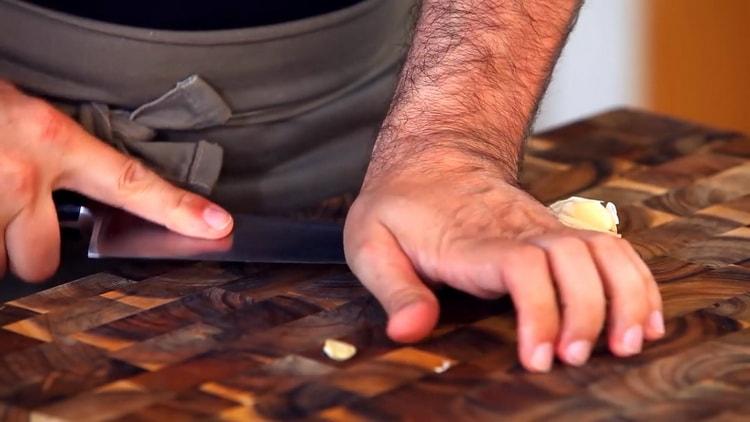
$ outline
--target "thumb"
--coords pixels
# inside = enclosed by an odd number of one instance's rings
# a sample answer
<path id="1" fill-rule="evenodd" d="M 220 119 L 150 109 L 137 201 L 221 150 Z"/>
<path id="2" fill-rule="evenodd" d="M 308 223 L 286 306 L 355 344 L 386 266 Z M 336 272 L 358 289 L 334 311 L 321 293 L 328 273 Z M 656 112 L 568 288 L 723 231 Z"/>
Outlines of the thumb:
<path id="1" fill-rule="evenodd" d="M 67 138 L 66 146 L 67 150 L 63 159 L 62 173 L 56 187 L 73 190 L 100 201 L 120 208 L 181 234 L 194 237 L 216 239 L 227 236 L 232 231 L 233 221 L 229 213 L 207 199 L 172 185 L 134 159 L 123 155 L 113 148 L 92 136 L 67 117 L 60 117 L 65 120 L 59 126 L 58 134 Z"/>
<path id="2" fill-rule="evenodd" d="M 416 274 L 411 262 L 401 249 L 395 238 L 385 227 L 378 226 L 373 229 L 357 233 L 357 238 L 346 242 L 346 256 L 352 271 L 384 307 L 389 316 L 387 334 L 394 340 L 400 342 L 416 342 L 427 336 L 437 323 L 439 312 L 439 305 L 435 296 L 424 284 Z"/>

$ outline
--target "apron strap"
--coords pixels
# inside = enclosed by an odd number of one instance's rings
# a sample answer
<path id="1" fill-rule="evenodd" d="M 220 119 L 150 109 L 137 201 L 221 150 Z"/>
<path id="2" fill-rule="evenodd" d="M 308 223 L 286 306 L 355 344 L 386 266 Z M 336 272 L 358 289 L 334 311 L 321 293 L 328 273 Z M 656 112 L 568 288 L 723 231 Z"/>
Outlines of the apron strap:
<path id="1" fill-rule="evenodd" d="M 199 76 L 193 75 L 177 83 L 175 87 L 158 98 L 143 105 L 131 112 L 111 108 L 103 103 L 86 103 L 78 105 L 74 112 L 82 126 L 91 133 L 114 146 L 124 153 L 141 159 L 163 177 L 196 192 L 206 195 L 210 194 L 219 177 L 223 160 L 223 150 L 219 145 L 206 140 L 179 142 L 158 141 L 158 130 L 197 130 L 226 124 L 232 114 L 231 110 L 219 94 Z"/>

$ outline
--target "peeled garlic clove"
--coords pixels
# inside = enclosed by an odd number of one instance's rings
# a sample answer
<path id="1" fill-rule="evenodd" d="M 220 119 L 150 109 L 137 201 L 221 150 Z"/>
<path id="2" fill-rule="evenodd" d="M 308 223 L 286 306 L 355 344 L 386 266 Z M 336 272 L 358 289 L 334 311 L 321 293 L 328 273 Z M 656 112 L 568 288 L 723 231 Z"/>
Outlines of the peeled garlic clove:
<path id="1" fill-rule="evenodd" d="M 549 208 L 558 219 L 565 225 L 577 229 L 590 230 L 617 234 L 617 225 L 619 221 L 615 205 L 611 203 L 604 204 L 603 201 L 596 200 L 579 197 L 572 197 L 567 199 L 555 202 Z"/>
<path id="2" fill-rule="evenodd" d="M 356 347 L 348 343 L 333 339 L 326 339 L 324 344 L 323 351 L 330 359 L 337 361 L 345 361 L 351 358 L 355 355 L 357 351 Z"/>

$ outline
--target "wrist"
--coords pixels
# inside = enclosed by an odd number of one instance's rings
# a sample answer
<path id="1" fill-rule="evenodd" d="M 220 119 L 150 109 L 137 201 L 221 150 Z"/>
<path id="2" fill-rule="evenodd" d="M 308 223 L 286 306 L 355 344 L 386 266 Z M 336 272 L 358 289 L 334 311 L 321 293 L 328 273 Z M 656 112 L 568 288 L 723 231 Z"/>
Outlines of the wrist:
<path id="1" fill-rule="evenodd" d="M 365 187 L 387 178 L 418 177 L 433 180 L 439 179 L 449 181 L 456 178 L 477 177 L 494 179 L 514 186 L 518 186 L 518 177 L 520 142 L 509 141 L 497 144 L 490 143 L 476 136 L 468 137 L 464 134 L 442 132 L 416 135 L 401 134 L 397 137 L 388 137 L 385 130 L 378 139 L 364 182 Z"/>
<path id="2" fill-rule="evenodd" d="M 514 184 L 516 183 L 522 145 L 528 134 L 529 118 L 525 113 L 510 118 L 509 113 L 495 113 L 494 118 L 479 109 L 464 113 L 458 105 L 451 106 L 448 100 L 422 101 L 416 103 L 430 104 L 429 109 L 415 110 L 414 101 L 397 102 L 385 120 L 376 141 L 368 174 L 375 174 L 390 168 L 402 169 L 406 167 L 418 168 L 427 164 L 437 167 L 452 169 L 461 168 L 481 169 Z"/>

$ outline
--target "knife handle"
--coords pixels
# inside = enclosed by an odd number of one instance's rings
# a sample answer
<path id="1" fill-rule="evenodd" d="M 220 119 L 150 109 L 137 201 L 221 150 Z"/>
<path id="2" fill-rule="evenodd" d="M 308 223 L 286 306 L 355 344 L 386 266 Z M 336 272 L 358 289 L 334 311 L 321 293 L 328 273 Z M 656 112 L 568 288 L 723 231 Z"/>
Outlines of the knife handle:
<path id="1" fill-rule="evenodd" d="M 63 227 L 67 227 L 78 228 L 83 217 L 87 211 L 84 206 L 76 204 L 56 204 L 56 210 L 59 223 Z"/>
<path id="2" fill-rule="evenodd" d="M 53 192 L 53 201 L 55 205 L 58 220 L 62 228 L 71 228 L 81 230 L 87 229 L 91 223 L 92 219 L 92 213 L 88 205 L 93 203 L 86 198 L 74 192 L 66 191 L 60 191 Z"/>

